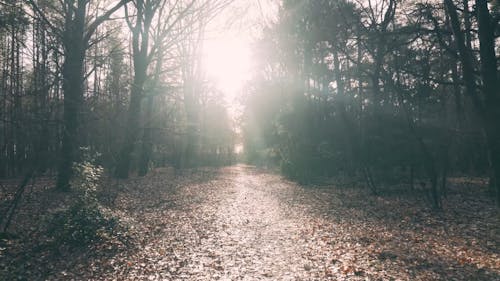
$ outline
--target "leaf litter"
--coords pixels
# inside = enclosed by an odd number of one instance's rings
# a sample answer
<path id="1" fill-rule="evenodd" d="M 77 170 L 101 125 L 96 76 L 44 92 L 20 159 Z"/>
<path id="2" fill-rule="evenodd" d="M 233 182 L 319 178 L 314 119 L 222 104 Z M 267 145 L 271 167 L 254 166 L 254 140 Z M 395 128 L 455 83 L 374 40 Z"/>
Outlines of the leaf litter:
<path id="1" fill-rule="evenodd" d="M 286 180 L 278 175 L 241 165 L 218 169 L 206 168 L 189 171 L 176 175 L 167 169 L 160 169 L 146 177 L 106 183 L 101 201 L 123 226 L 122 233 L 101 240 L 88 247 L 76 251 L 64 248 L 52 249 L 45 246 L 43 233 L 36 225 L 36 216 L 65 203 L 66 199 L 44 188 L 34 191 L 25 199 L 12 230 L 19 234 L 17 239 L 5 240 L 0 244 L 0 280 L 7 280 L 459 280 L 500 280 L 498 209 L 485 197 L 476 193 L 469 195 L 457 192 L 448 195 L 444 212 L 434 213 L 418 200 L 387 196 L 381 197 L 369 196 L 364 189 L 330 185 L 302 186 Z M 461 181 L 452 184 L 457 187 Z"/>

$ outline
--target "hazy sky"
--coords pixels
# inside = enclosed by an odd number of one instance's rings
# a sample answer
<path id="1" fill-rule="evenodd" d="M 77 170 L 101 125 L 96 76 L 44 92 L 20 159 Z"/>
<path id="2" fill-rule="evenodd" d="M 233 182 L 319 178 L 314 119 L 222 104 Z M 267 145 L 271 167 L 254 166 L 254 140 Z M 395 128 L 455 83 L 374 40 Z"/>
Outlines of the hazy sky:
<path id="1" fill-rule="evenodd" d="M 228 102 L 234 103 L 234 99 L 238 97 L 244 84 L 252 70 L 252 60 L 253 62 L 251 47 L 253 41 L 258 37 L 262 27 L 271 21 L 277 10 L 277 0 L 236 0 L 215 18 L 211 23 L 207 29 L 206 40 L 204 44 L 203 61 L 209 79 L 213 80 L 216 84 L 224 93 Z"/>

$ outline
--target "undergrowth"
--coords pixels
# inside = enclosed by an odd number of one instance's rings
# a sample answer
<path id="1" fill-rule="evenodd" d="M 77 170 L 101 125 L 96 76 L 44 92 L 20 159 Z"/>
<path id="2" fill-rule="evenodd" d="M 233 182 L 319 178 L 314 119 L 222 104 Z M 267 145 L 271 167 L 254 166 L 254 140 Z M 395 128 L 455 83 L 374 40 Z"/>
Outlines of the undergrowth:
<path id="1" fill-rule="evenodd" d="M 103 168 L 95 164 L 95 160 L 98 155 L 90 153 L 88 149 L 83 149 L 84 160 L 74 165 L 74 177 L 71 183 L 72 195 L 74 198 L 68 206 L 58 209 L 49 216 L 48 223 L 47 233 L 55 245 L 66 245 L 72 247 L 84 247 L 102 238 L 112 235 L 118 224 L 117 219 L 105 212 L 103 208 L 99 203 L 97 197 L 97 189 L 99 184 L 99 180 L 103 173 Z"/>

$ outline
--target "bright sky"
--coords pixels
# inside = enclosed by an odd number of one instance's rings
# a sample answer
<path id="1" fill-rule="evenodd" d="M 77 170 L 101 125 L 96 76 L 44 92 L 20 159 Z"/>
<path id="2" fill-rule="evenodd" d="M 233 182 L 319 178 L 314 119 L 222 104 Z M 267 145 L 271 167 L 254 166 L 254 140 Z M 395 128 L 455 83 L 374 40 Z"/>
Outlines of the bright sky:
<path id="1" fill-rule="evenodd" d="M 249 47 L 250 43 L 248 38 L 240 38 L 227 34 L 222 37 L 206 42 L 203 49 L 205 49 L 203 62 L 206 70 L 208 78 L 216 84 L 218 88 L 224 92 L 226 98 L 233 99 L 240 92 L 242 87 L 248 78 L 249 73 L 252 71 L 252 55 Z"/>
<path id="2" fill-rule="evenodd" d="M 251 45 L 264 23 L 270 19 L 276 12 L 277 4 L 277 0 L 235 0 L 232 4 L 214 19 L 209 26 L 207 30 L 206 41 L 204 42 L 203 61 L 204 67 L 208 78 L 216 84 L 219 89 L 223 92 L 227 103 L 233 106 L 237 106 L 237 101 L 242 92 L 244 85 L 249 78 L 252 71 L 252 64 L 253 60 L 252 56 Z"/>

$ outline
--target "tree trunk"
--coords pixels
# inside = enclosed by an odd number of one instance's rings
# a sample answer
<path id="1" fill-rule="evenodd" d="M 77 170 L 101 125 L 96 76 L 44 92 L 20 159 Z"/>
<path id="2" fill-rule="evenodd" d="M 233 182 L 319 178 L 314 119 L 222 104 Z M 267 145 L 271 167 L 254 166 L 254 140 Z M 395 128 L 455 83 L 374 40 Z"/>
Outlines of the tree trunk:
<path id="1" fill-rule="evenodd" d="M 149 165 L 151 160 L 152 148 L 153 143 L 152 136 L 153 132 L 151 127 L 152 125 L 152 115 L 154 96 L 150 96 L 147 98 L 147 102 L 146 115 L 145 120 L 146 120 L 143 134 L 142 143 L 142 149 L 141 158 L 139 166 L 139 175 L 144 176 L 148 173 L 149 169 Z"/>
<path id="2" fill-rule="evenodd" d="M 497 61 L 495 53 L 495 44 L 494 27 L 492 19 L 488 9 L 488 4 L 486 0 L 480 0 L 476 1 L 476 9 L 479 29 L 478 29 L 480 45 L 481 71 L 480 71 L 483 84 L 481 89 L 484 96 L 484 103 L 476 92 L 476 85 L 474 77 L 474 71 L 470 51 L 465 44 L 463 36 L 460 29 L 460 24 L 455 6 L 451 0 L 444 0 L 445 5 L 450 18 L 452 27 L 463 68 L 463 74 L 468 95 L 471 97 L 477 113 L 482 120 L 487 143 L 492 172 L 492 181 L 496 186 L 497 198 L 497 204 L 500 204 L 500 185 L 498 180 L 500 177 L 500 121 L 500 94 L 498 93 L 497 82 L 498 77 L 497 70 Z"/>
<path id="3" fill-rule="evenodd" d="M 63 132 L 61 153 L 58 171 L 57 188 L 62 191 L 67 191 L 70 187 L 70 180 L 73 174 L 73 163 L 78 160 L 78 133 L 80 117 L 80 112 L 84 94 L 83 86 L 85 50 L 84 36 L 85 28 L 85 21 L 86 9 L 84 5 L 75 10 L 75 18 L 66 19 L 65 31 L 63 35 L 63 43 L 65 51 L 65 59 L 63 65 L 63 80 L 64 102 L 63 125 Z"/>
<path id="4" fill-rule="evenodd" d="M 198 137 L 197 130 L 198 132 L 198 118 L 197 109 L 196 88 L 192 85 L 195 80 L 194 75 L 189 74 L 188 78 L 184 87 L 184 106 L 186 114 L 186 132 L 185 134 L 180 162 L 181 169 L 190 167 L 194 167 L 195 157 L 197 153 Z"/>
<path id="5" fill-rule="evenodd" d="M 127 124 L 124 141 L 119 154 L 115 175 L 119 178 L 127 178 L 130 172 L 131 158 L 140 128 L 141 103 L 143 96 L 145 82 L 148 78 L 148 67 L 150 63 L 149 40 L 151 23 L 157 9 L 156 2 L 140 0 L 136 4 L 136 15 L 133 17 L 137 20 L 134 25 L 127 16 L 126 20 L 132 32 L 133 63 L 134 77 L 131 92 L 131 96 L 128 113 Z"/>
<path id="6" fill-rule="evenodd" d="M 136 71 L 135 74 L 131 92 L 131 98 L 129 106 L 126 130 L 124 140 L 119 156 L 116 171 L 116 176 L 119 178 L 127 178 L 129 174 L 131 163 L 131 155 L 134 149 L 135 144 L 139 131 L 141 102 L 143 93 L 143 89 L 146 78 L 146 72 L 144 67 L 144 71 Z"/>
<path id="7" fill-rule="evenodd" d="M 487 141 L 489 148 L 489 156 L 491 164 L 493 180 L 491 179 L 496 187 L 496 195 L 497 204 L 500 205 L 500 183 L 499 185 L 500 174 L 500 94 L 498 90 L 497 79 L 498 79 L 497 70 L 497 60 L 495 52 L 495 28 L 488 9 L 488 1 L 483 0 L 476 1 L 479 32 L 481 67 L 481 73 L 483 85 L 482 89 L 485 99 L 485 110 L 486 124 L 485 129 L 487 137 Z"/>

